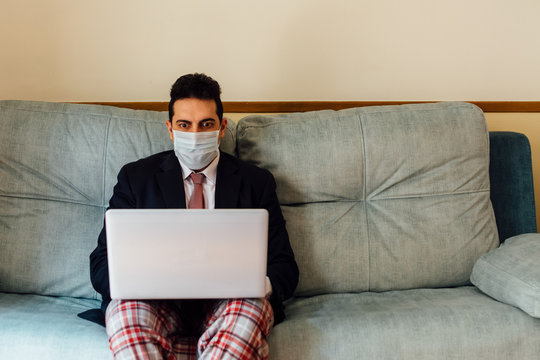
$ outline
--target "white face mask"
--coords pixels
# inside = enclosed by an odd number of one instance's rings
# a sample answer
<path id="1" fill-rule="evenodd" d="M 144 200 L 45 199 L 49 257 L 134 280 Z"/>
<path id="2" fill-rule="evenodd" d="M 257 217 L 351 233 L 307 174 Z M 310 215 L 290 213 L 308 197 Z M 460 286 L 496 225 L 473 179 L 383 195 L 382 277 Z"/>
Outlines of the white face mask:
<path id="1" fill-rule="evenodd" d="M 180 161 L 192 170 L 199 170 L 206 167 L 218 154 L 218 144 L 219 130 L 204 132 L 186 132 L 173 130 L 174 140 L 174 150 L 176 155 Z"/>

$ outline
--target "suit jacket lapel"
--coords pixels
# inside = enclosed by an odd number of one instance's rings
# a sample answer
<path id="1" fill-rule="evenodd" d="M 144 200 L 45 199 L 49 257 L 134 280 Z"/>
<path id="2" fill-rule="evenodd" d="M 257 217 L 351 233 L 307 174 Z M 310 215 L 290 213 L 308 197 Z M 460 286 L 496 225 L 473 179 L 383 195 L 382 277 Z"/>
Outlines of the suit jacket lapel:
<path id="1" fill-rule="evenodd" d="M 186 208 L 184 188 L 181 168 L 177 158 L 173 151 L 161 165 L 162 172 L 155 175 L 161 192 L 162 197 L 167 208 Z"/>
<path id="2" fill-rule="evenodd" d="M 239 203 L 239 195 L 242 178 L 237 172 L 238 168 L 225 154 L 221 153 L 217 171 L 215 195 L 215 208 L 237 208 Z"/>

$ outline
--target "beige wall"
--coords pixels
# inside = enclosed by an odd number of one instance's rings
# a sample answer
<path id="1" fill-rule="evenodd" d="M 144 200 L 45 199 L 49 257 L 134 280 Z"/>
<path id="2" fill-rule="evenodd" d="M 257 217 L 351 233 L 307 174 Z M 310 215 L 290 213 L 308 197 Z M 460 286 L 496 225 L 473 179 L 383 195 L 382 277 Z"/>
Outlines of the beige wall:
<path id="1" fill-rule="evenodd" d="M 165 101 L 170 84 L 182 73 L 200 71 L 213 75 L 223 84 L 223 100 L 439 100 L 536 101 L 540 99 L 540 56 L 538 16 L 540 12 L 539 0 L 357 0 L 282 0 L 264 1 L 242 0 L 158 0 L 2 0 L 0 15 L 0 98 L 64 101 Z"/>

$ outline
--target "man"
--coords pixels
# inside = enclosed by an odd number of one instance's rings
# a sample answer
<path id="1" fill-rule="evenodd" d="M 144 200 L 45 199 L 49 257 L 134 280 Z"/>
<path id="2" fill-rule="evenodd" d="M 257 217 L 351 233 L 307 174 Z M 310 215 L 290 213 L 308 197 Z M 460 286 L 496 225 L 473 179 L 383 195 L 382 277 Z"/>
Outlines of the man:
<path id="1" fill-rule="evenodd" d="M 150 359 L 199 358 L 268 359 L 267 337 L 272 326 L 284 318 L 282 301 L 292 296 L 298 281 L 298 271 L 275 191 L 275 180 L 268 171 L 242 162 L 234 157 L 218 150 L 219 141 L 224 137 L 227 121 L 223 116 L 219 83 L 204 74 L 191 74 L 180 77 L 172 87 L 169 108 L 169 119 L 166 123 L 175 150 L 162 152 L 126 165 L 121 170 L 108 208 L 263 208 L 269 211 L 267 282 L 269 291 L 265 299 L 146 301 L 110 300 L 105 228 L 99 235 L 97 247 L 90 256 L 92 286 L 103 296 L 102 310 L 105 314 L 107 331 L 111 349 L 116 359 Z"/>

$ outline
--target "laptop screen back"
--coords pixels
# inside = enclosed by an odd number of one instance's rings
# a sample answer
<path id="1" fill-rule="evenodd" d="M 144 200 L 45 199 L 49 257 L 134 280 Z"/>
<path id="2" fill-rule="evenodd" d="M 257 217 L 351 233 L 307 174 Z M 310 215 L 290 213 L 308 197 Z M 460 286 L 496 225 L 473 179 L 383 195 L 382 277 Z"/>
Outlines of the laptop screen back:
<path id="1" fill-rule="evenodd" d="M 217 209 L 213 210 L 161 209 L 114 209 L 106 211 L 106 225 L 110 286 L 112 299 L 185 299 L 208 298 L 241 298 L 264 297 L 265 289 L 268 225 L 268 211 L 261 209 Z"/>

